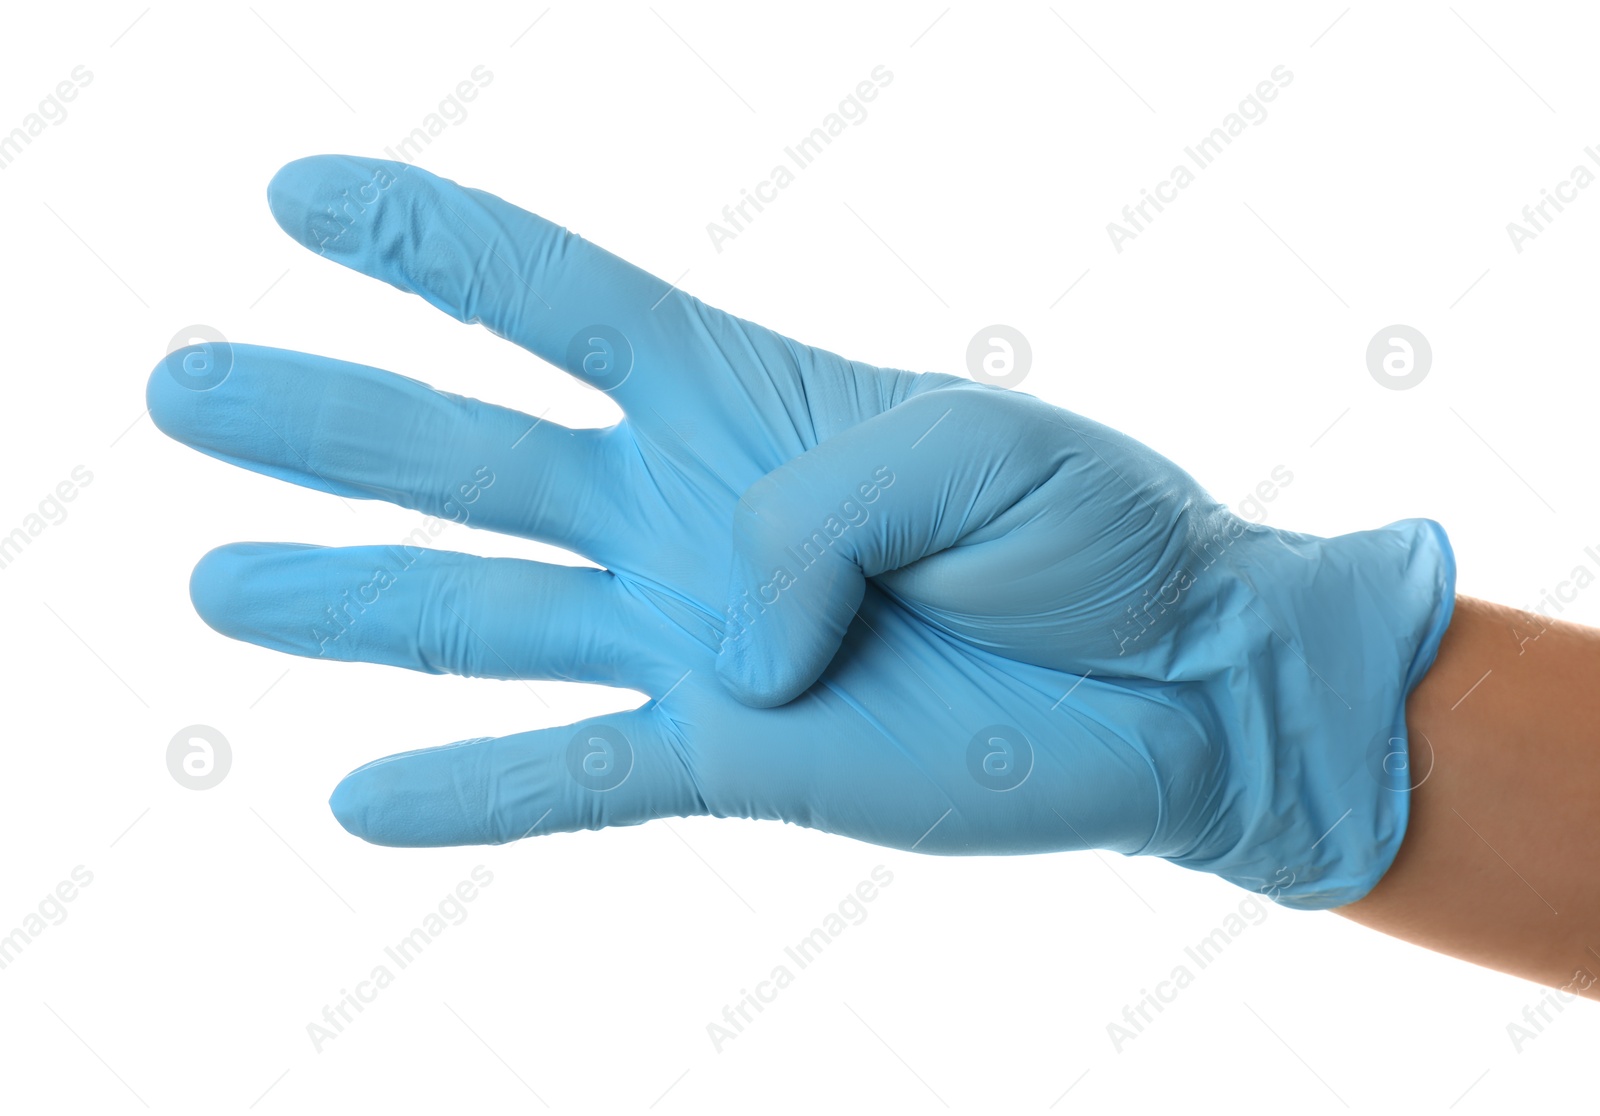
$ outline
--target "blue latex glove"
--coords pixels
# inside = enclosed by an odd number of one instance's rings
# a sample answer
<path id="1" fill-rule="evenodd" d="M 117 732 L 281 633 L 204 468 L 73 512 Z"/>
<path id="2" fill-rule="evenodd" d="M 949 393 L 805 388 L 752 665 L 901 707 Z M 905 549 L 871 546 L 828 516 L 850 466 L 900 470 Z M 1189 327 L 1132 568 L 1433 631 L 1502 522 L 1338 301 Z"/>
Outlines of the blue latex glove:
<path id="1" fill-rule="evenodd" d="M 330 805 L 345 828 L 373 843 L 407 846 L 471 844 L 695 814 L 781 820 L 898 848 L 953 855 L 1095 849 L 1161 856 L 1307 909 L 1357 900 L 1385 872 L 1403 836 L 1409 799 L 1403 700 L 1431 663 L 1453 607 L 1453 561 L 1443 530 L 1427 519 L 1325 540 L 1238 519 L 1174 464 L 1120 433 L 1017 392 L 852 362 L 716 310 L 536 215 L 403 164 L 330 155 L 291 163 L 272 180 L 267 197 L 280 226 L 312 250 L 422 297 L 611 393 L 627 417 L 609 430 L 573 430 L 368 367 L 288 351 L 218 343 L 172 353 L 148 381 L 152 417 L 172 437 L 233 464 L 350 498 L 372 498 L 571 549 L 602 569 L 476 557 L 402 545 L 332 548 L 270 542 L 227 545 L 203 557 L 191 580 L 195 608 L 220 633 L 287 652 L 483 677 L 596 681 L 649 694 L 644 706 L 574 725 L 403 753 L 355 770 L 336 787 Z"/>

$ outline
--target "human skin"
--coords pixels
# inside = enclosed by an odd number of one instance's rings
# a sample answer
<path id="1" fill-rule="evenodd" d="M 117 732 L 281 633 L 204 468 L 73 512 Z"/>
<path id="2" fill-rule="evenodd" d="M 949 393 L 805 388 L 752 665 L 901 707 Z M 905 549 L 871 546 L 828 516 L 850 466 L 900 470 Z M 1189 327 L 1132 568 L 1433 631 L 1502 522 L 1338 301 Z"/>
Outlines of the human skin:
<path id="1" fill-rule="evenodd" d="M 1406 710 L 1414 785 L 1407 833 L 1394 863 L 1369 895 L 1336 911 L 1353 921 L 1432 950 L 1592 999 L 1600 999 L 1600 890 L 1593 875 L 1600 860 L 1600 825 L 1595 812 L 1600 790 L 1600 630 L 1462 596 L 1433 666 L 1409 697 Z"/>

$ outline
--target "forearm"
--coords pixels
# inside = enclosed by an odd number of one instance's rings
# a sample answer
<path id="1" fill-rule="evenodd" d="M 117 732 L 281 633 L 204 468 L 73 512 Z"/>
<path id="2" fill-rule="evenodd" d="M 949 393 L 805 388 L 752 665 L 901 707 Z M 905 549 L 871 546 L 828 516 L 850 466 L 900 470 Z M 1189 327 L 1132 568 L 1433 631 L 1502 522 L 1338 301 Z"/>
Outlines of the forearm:
<path id="1" fill-rule="evenodd" d="M 1390 870 L 1364 899 L 1339 909 L 1343 916 L 1415 944 L 1557 988 L 1600 999 L 1600 790 L 1600 631 L 1461 596 L 1435 664 L 1407 701 L 1411 769 L 1415 783 L 1405 840 Z"/>

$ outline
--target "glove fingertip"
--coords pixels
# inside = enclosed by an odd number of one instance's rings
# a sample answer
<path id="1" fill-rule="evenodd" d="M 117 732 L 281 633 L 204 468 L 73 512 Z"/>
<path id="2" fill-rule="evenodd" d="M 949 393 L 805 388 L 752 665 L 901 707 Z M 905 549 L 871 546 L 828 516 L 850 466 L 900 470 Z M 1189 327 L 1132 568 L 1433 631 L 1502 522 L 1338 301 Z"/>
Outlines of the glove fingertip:
<path id="1" fill-rule="evenodd" d="M 775 660 L 747 642 L 725 642 L 717 660 L 716 669 L 718 677 L 725 689 L 742 704 L 754 708 L 774 708 L 788 703 L 810 688 L 821 672 L 821 666 L 807 672 L 797 660 Z"/>
<path id="2" fill-rule="evenodd" d="M 788 574 L 762 586 L 741 572 L 735 576 L 716 668 L 723 686 L 741 703 L 756 708 L 773 708 L 797 699 L 819 680 L 838 651 L 865 593 L 866 579 L 855 563 L 835 555 L 796 576 Z"/>
<path id="3" fill-rule="evenodd" d="M 283 231 L 308 249 L 325 255 L 346 259 L 358 257 L 374 235 L 361 218 L 401 176 L 414 169 L 411 164 L 355 156 L 326 154 L 304 157 L 285 164 L 270 180 L 267 189 L 268 208 Z"/>
<path id="4" fill-rule="evenodd" d="M 319 201 L 326 205 L 322 198 L 322 184 L 326 179 L 327 156 L 311 156 L 287 162 L 272 178 L 267 185 L 267 202 L 274 219 L 284 231 L 307 247 L 311 247 L 307 217 Z"/>
<path id="5" fill-rule="evenodd" d="M 358 790 L 357 780 L 348 775 L 335 786 L 327 803 L 335 818 L 348 833 L 364 840 L 369 840 L 367 822 L 367 797 Z"/>

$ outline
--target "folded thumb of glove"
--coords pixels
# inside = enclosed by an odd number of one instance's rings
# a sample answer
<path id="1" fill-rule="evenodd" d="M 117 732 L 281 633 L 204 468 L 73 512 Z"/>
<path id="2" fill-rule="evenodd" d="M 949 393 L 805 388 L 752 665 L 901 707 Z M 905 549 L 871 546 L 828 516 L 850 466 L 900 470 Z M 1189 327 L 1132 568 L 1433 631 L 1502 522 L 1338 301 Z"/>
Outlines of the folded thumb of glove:
<path id="1" fill-rule="evenodd" d="M 1015 397 L 987 387 L 931 391 L 911 398 L 823 442 L 758 480 L 743 496 L 734 514 L 731 586 L 717 671 L 728 690 L 747 705 L 768 708 L 788 703 L 816 682 L 835 654 L 863 598 L 866 580 L 946 549 L 988 525 L 1057 472 L 1065 455 L 1060 441 L 1040 436 L 1038 426 L 1018 426 Z"/>

